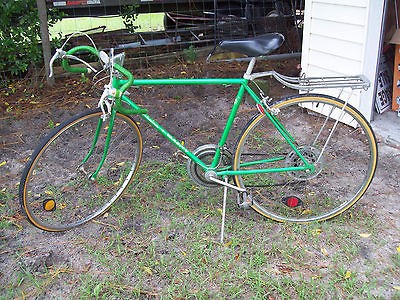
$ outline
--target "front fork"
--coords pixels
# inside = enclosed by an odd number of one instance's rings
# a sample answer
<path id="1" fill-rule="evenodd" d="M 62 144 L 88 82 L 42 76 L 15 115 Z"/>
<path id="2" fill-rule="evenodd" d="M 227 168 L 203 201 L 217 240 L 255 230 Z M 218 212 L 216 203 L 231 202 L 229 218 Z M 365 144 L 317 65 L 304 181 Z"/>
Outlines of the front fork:
<path id="1" fill-rule="evenodd" d="M 115 109 L 111 109 L 111 111 L 109 117 L 109 121 L 105 143 L 103 151 L 102 157 L 96 169 L 89 177 L 90 179 L 95 180 L 103 165 L 105 161 L 108 151 L 114 124 L 115 119 L 117 111 Z M 99 136 L 104 124 L 103 118 L 99 118 L 92 144 L 90 149 L 88 153 L 82 162 L 79 169 L 83 169 L 84 164 L 88 161 L 91 156 L 92 155 L 98 141 Z"/>

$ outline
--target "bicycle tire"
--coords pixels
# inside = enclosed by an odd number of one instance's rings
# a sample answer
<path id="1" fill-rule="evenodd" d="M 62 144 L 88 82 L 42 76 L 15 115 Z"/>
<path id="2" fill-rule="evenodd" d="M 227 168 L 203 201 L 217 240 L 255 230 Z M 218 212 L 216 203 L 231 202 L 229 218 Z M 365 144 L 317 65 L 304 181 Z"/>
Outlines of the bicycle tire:
<path id="1" fill-rule="evenodd" d="M 294 139 L 296 146 L 308 161 L 316 162 L 316 172 L 295 171 L 249 175 L 234 176 L 236 185 L 248 190 L 250 206 L 257 212 L 275 221 L 305 223 L 330 219 L 344 212 L 357 202 L 366 191 L 373 178 L 377 164 L 378 154 L 376 139 L 370 125 L 358 110 L 339 99 L 325 95 L 312 94 L 290 96 L 271 106 L 276 113 L 276 117 Z M 233 163 L 233 170 L 239 170 L 270 167 L 279 168 L 305 165 L 274 126 L 265 114 L 260 114 L 253 117 L 245 127 L 237 142 Z M 275 162 L 246 168 L 243 164 L 262 157 L 263 159 L 275 157 L 280 159 Z M 324 146 L 331 132 L 333 133 L 324 151 Z M 332 127 L 337 123 L 336 128 Z M 340 122 L 335 121 L 340 118 Z"/>
<path id="2" fill-rule="evenodd" d="M 88 154 L 93 142 L 98 122 L 102 114 L 101 109 L 97 109 L 76 115 L 54 129 L 46 136 L 42 140 L 34 151 L 23 172 L 20 183 L 19 196 L 21 206 L 31 223 L 42 230 L 51 231 L 63 231 L 83 224 L 105 213 L 116 200 L 120 197 L 131 181 L 139 166 L 142 154 L 142 138 L 139 128 L 131 117 L 118 113 L 116 115 L 109 147 L 106 159 L 95 180 L 89 178 L 99 165 L 103 152 L 109 119 L 103 123 L 95 149 L 85 164 L 81 164 Z"/>

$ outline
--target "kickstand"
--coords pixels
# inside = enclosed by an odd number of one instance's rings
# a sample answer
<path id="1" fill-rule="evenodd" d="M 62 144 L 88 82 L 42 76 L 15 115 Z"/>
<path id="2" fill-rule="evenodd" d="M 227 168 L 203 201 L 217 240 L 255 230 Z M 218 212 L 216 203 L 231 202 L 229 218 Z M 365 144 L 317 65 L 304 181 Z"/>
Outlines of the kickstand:
<path id="1" fill-rule="evenodd" d="M 226 202 L 227 196 L 228 186 L 224 185 L 224 192 L 223 201 L 222 214 L 221 231 L 221 235 L 220 240 L 222 244 L 224 240 L 224 229 L 225 225 L 226 207 Z M 225 177 L 225 183 L 229 182 L 228 181 L 228 177 Z"/>

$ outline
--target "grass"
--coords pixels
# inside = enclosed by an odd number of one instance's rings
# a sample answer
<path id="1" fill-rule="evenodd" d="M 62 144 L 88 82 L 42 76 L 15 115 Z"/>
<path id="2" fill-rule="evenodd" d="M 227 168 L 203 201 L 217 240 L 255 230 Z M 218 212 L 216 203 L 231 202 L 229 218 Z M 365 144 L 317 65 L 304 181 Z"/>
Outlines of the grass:
<path id="1" fill-rule="evenodd" d="M 4 189 L 0 191 L 0 230 L 4 230 L 5 229 L 10 228 L 15 225 L 15 220 L 12 216 L 13 212 L 13 210 L 10 204 L 11 204 L 14 199 L 15 195 L 13 193 L 9 192 L 4 188 Z"/>
<path id="2" fill-rule="evenodd" d="M 106 31 L 111 31 L 126 28 L 121 17 L 115 16 L 117 17 L 92 17 L 70 18 L 66 18 L 56 23 L 53 27 L 49 28 L 51 36 L 58 36 L 59 34 L 66 35 L 78 31 L 82 31 L 91 29 L 96 28 L 100 26 L 106 26 Z M 162 13 L 153 13 L 149 14 L 139 14 L 137 19 L 134 24 L 140 27 L 136 30 L 140 32 L 163 30 L 164 28 L 163 22 L 164 14 Z"/>
<path id="3" fill-rule="evenodd" d="M 57 236 L 46 234 L 46 243 L 56 243 L 53 251 L 63 251 L 56 247 L 60 237 L 69 240 L 71 254 L 78 251 L 79 258 L 84 257 L 86 264 L 76 264 L 72 261 L 62 261 L 32 265 L 21 249 L 12 255 L 16 262 L 16 274 L 0 293 L 5 298 L 57 298 L 57 289 L 63 291 L 66 298 L 121 299 L 149 298 L 154 299 L 384 299 L 388 292 L 396 299 L 400 295 L 393 292 L 393 279 L 398 275 L 399 263 L 399 253 L 390 255 L 390 266 L 384 278 L 381 268 L 372 260 L 360 258 L 361 245 L 366 242 L 371 249 L 379 247 L 382 226 L 370 215 L 357 208 L 328 222 L 306 225 L 282 224 L 266 220 L 250 211 L 239 211 L 232 200 L 228 205 L 224 244 L 219 243 L 222 189 L 209 190 L 196 186 L 187 176 L 185 166 L 175 162 L 152 162 L 142 165 L 126 196 L 119 200 L 105 216 L 72 232 Z M 2 201 L 0 214 L 5 215 L 11 214 Z M 12 195 L 2 193 L 2 198 L 12 199 Z M 366 232 L 372 235 L 366 238 L 359 235 Z M 230 199 L 234 199 L 234 194 L 229 194 Z"/>

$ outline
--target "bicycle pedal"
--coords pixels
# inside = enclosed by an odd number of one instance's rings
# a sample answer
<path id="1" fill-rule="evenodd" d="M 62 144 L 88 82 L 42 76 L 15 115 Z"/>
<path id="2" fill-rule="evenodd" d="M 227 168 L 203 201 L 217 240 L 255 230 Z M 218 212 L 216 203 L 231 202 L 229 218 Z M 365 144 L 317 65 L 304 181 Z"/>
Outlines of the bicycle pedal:
<path id="1" fill-rule="evenodd" d="M 240 208 L 246 210 L 250 209 L 253 204 L 252 196 L 244 192 L 242 193 L 238 193 L 237 199 L 237 203 L 239 207 Z"/>

